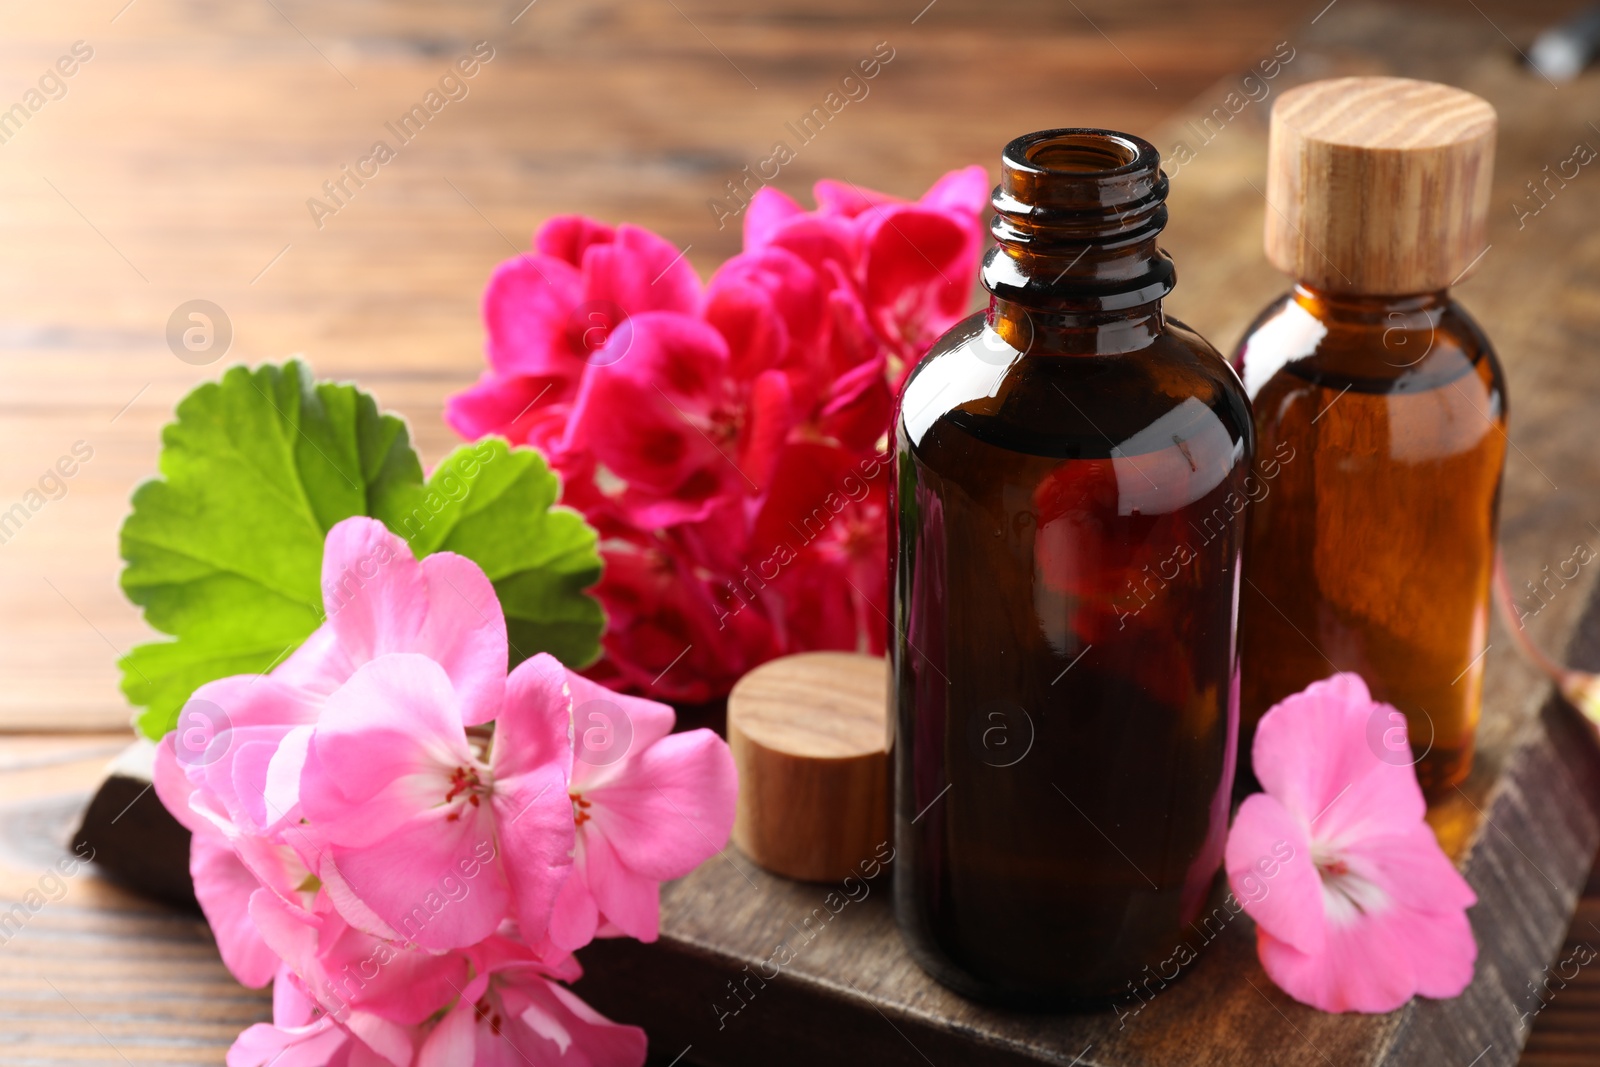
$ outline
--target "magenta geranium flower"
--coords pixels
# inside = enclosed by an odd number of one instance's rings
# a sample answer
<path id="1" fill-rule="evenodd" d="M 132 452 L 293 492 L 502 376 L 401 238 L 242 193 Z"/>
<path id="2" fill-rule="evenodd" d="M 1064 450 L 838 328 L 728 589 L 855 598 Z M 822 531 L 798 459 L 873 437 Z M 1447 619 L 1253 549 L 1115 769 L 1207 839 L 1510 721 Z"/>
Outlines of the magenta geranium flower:
<path id="1" fill-rule="evenodd" d="M 1226 846 L 1226 865 L 1232 888 L 1258 926 L 1258 953 L 1269 978 L 1297 1000 L 1325 1011 L 1389 1012 L 1416 995 L 1441 998 L 1458 996 L 1471 981 L 1477 948 L 1465 912 L 1477 898 L 1445 854 L 1424 819 L 1426 806 L 1412 765 L 1383 760 L 1367 738 L 1375 714 L 1387 725 L 1395 709 L 1374 701 L 1360 676 L 1342 672 L 1276 704 L 1261 720 L 1253 745 L 1253 765 L 1265 791 L 1248 797 L 1241 805 Z"/>
<path id="2" fill-rule="evenodd" d="M 886 528 L 883 456 L 895 389 L 937 336 L 972 309 L 990 185 L 982 167 L 949 173 L 914 203 L 841 182 L 821 182 L 811 212 L 771 187 L 756 193 L 745 219 L 745 251 L 722 265 L 703 288 L 677 247 L 640 229 L 563 216 L 540 227 L 532 252 L 502 264 L 484 295 L 488 369 L 476 385 L 449 400 L 445 419 L 467 439 L 493 433 L 540 448 L 563 478 L 563 502 L 581 511 L 600 532 L 606 571 L 595 591 L 608 613 L 604 660 L 589 676 L 664 699 L 694 703 L 724 696 L 743 673 L 776 655 L 818 649 L 882 651 L 884 640 Z"/>

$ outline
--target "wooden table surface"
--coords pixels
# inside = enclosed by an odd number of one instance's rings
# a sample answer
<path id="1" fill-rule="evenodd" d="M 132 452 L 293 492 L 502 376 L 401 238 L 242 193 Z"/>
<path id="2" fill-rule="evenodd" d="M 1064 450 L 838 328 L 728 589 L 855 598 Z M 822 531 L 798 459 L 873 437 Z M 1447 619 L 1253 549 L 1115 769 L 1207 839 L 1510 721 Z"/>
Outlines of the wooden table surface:
<path id="1" fill-rule="evenodd" d="M 21 99 L 75 44 L 91 54 L 0 151 L 0 513 L 82 440 L 94 458 L 0 547 L 0 901 L 56 892 L 41 880 L 100 766 L 127 736 L 114 658 L 150 634 L 117 589 L 116 531 L 133 485 L 153 473 L 160 429 L 180 395 L 227 364 L 305 355 L 322 374 L 356 379 L 410 419 L 425 460 L 452 444 L 438 416 L 443 395 L 473 380 L 482 363 L 477 301 L 488 272 L 550 214 L 575 211 L 648 225 L 680 244 L 704 276 L 740 244 L 735 227 L 719 228 L 707 203 L 881 40 L 896 50 L 884 74 L 779 176 L 777 186 L 804 199 L 813 180 L 832 175 L 910 197 L 947 169 L 976 161 L 993 167 L 1000 145 L 1019 131 L 1057 125 L 1110 125 L 1167 141 L 1175 123 L 1310 19 L 1360 18 L 1357 0 L 1299 6 L 1253 0 L 1209 4 L 946 0 L 901 2 L 673 0 L 512 0 L 506 3 L 399 0 L 325 5 L 303 0 L 115 0 L 0 5 L 0 111 Z M 84 870 L 0 946 L 0 1064 L 217 1063 L 234 1033 L 266 1012 L 266 1000 L 231 983 L 198 921 L 140 903 Z M 1533 576 L 1597 533 L 1600 462 L 1570 447 L 1591 395 L 1571 390 L 1584 376 L 1518 375 L 1510 357 L 1515 465 L 1527 466 L 1502 506 L 1512 576 Z M 1537 257 L 1510 240 L 1462 292 L 1496 336 L 1517 301 L 1547 300 L 1561 315 L 1521 310 L 1519 343 L 1581 353 L 1600 333 L 1600 319 L 1568 283 L 1594 284 L 1600 252 L 1586 173 L 1534 220 L 1567 254 Z M 495 50 L 469 89 L 320 229 L 305 206 L 478 40 Z M 1182 272 L 1169 308 L 1226 347 L 1251 313 L 1233 279 L 1205 276 L 1205 249 L 1259 242 L 1254 229 L 1219 231 L 1220 217 L 1175 214 L 1168 238 Z M 1600 1063 L 1600 967 L 1589 967 L 1540 1002 L 1524 1063 Z M 1552 167 L 1580 140 L 1600 146 L 1600 74 L 1592 73 L 1517 121 L 1537 124 Z M 1546 0 L 1430 0 L 1416 17 L 1483 19 L 1511 51 L 1574 5 Z M 189 299 L 211 299 L 227 312 L 235 337 L 224 362 L 198 367 L 175 358 L 164 339 L 170 314 Z M 1593 583 L 1587 574 L 1534 620 L 1532 632 L 1554 642 L 1569 634 Z M 1600 940 L 1600 885 L 1592 883 L 1557 962 Z M 1521 159 L 1495 186 L 1505 203 L 1540 170 Z"/>

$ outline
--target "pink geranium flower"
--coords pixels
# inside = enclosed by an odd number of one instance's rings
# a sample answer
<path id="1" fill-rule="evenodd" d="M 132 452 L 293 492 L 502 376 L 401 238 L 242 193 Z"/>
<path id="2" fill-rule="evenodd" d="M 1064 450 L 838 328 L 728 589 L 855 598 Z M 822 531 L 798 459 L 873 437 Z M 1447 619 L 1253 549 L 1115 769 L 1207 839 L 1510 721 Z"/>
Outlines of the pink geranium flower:
<path id="1" fill-rule="evenodd" d="M 289 968 L 284 968 L 275 982 L 273 992 L 273 1023 L 251 1025 L 236 1040 L 226 1055 L 226 1067 L 408 1067 L 413 1049 L 409 1034 L 387 1032 L 378 1038 L 380 1046 L 389 1046 L 380 1052 L 364 1042 L 307 994 Z"/>
<path id="2" fill-rule="evenodd" d="M 687 874 L 722 847 L 731 830 L 737 794 L 737 776 L 728 746 L 705 728 L 672 735 L 673 710 L 648 700 L 616 694 L 570 671 L 564 681 L 552 674 L 526 670 L 526 664 L 514 671 L 507 686 L 507 716 L 520 724 L 514 744 L 540 758 L 550 753 L 567 769 L 565 788 L 576 827 L 572 874 L 561 886 L 548 932 L 556 947 L 572 951 L 602 932 L 653 941 L 659 932 L 659 883 Z M 573 722 L 574 738 L 567 741 L 567 722 Z"/>
<path id="3" fill-rule="evenodd" d="M 1253 765 L 1265 791 L 1244 800 L 1226 846 L 1226 867 L 1235 891 L 1258 926 L 1258 953 L 1269 978 L 1297 1000 L 1325 1011 L 1389 1012 L 1414 996 L 1457 997 L 1471 981 L 1477 948 L 1465 912 L 1477 900 L 1424 821 L 1425 803 L 1411 764 L 1383 761 L 1369 742 L 1368 725 L 1379 715 L 1387 728 L 1395 709 L 1374 701 L 1360 676 L 1342 672 L 1278 703 L 1262 718 L 1253 745 Z M 1265 895 L 1245 890 L 1261 883 L 1271 869 Z"/>
<path id="4" fill-rule="evenodd" d="M 523 716 L 545 716 L 546 710 L 521 705 L 505 708 L 488 752 L 466 733 L 466 708 L 441 666 L 423 655 L 396 652 L 370 661 L 328 699 L 324 715 L 308 736 L 298 795 L 323 857 L 317 871 L 346 920 L 375 934 L 437 950 L 466 947 L 492 934 L 511 909 L 530 938 L 542 933 L 572 849 L 572 822 L 559 765 L 540 761 L 538 753 L 507 742 Z M 428 903 L 465 878 L 470 878 L 470 894 L 436 912 Z M 559 663 L 543 654 L 518 669 L 562 673 Z"/>
<path id="5" fill-rule="evenodd" d="M 271 675 L 274 681 L 325 697 L 345 683 L 361 666 L 389 653 L 418 653 L 441 666 L 461 700 L 464 719 L 470 726 L 489 721 L 499 711 L 508 652 L 506 623 L 491 582 L 474 562 L 454 553 L 440 552 L 417 561 L 409 545 L 377 520 L 354 516 L 335 525 L 326 538 L 321 577 L 326 622 Z M 255 685 L 253 676 L 243 684 Z"/>
<path id="6" fill-rule="evenodd" d="M 643 1032 L 604 1020 L 558 983 L 579 977 L 570 952 L 598 934 L 656 936 L 660 880 L 681 876 L 727 842 L 737 790 L 728 747 L 707 730 L 671 736 L 671 709 L 611 692 L 540 653 L 507 675 L 505 621 L 492 585 L 476 564 L 443 552 L 418 562 L 407 544 L 374 520 L 358 517 L 336 524 L 325 541 L 322 590 L 329 621 L 273 674 L 220 679 L 197 690 L 180 728 L 157 748 L 154 788 L 192 835 L 191 874 L 227 967 L 246 985 L 274 984 L 274 1021 L 243 1032 L 228 1055 L 229 1067 L 410 1067 L 414 1064 L 512 1063 L 522 1049 L 536 1050 L 540 1061 L 582 1067 L 638 1067 L 646 1054 Z M 600 749 L 574 738 L 575 715 L 587 723 L 597 707 L 608 709 L 620 743 Z"/>
<path id="7" fill-rule="evenodd" d="M 554 1067 L 635 1067 L 645 1059 L 648 1041 L 643 1030 L 607 1020 L 551 977 L 574 980 L 581 974 L 575 961 L 565 960 L 556 971 L 504 941 L 487 944 L 473 956 L 475 976 L 455 1005 L 437 1025 L 417 1053 L 416 1067 L 457 1067 L 468 1063 L 511 1067 L 519 1063 Z"/>

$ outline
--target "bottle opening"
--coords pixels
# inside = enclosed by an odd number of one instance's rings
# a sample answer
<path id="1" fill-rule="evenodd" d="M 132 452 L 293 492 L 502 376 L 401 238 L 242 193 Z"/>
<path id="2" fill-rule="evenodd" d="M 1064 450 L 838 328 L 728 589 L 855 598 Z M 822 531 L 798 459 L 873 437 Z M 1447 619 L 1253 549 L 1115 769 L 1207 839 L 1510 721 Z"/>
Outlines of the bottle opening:
<path id="1" fill-rule="evenodd" d="M 1107 132 L 1075 132 L 1055 135 L 1028 146 L 1024 151 L 1025 161 L 1047 172 L 1088 175 L 1112 172 L 1137 163 L 1141 153 L 1140 146 L 1118 134 Z"/>
<path id="2" fill-rule="evenodd" d="M 1165 198 L 1169 187 L 1155 146 L 1137 136 L 1104 129 L 1077 127 L 1038 131 L 1013 139 L 1002 153 L 1000 182 L 994 193 L 991 230 L 998 244 L 986 260 L 982 281 L 994 296 L 1028 306 L 1108 312 L 1155 302 L 1173 287 L 1173 268 L 1154 243 L 1166 221 Z"/>

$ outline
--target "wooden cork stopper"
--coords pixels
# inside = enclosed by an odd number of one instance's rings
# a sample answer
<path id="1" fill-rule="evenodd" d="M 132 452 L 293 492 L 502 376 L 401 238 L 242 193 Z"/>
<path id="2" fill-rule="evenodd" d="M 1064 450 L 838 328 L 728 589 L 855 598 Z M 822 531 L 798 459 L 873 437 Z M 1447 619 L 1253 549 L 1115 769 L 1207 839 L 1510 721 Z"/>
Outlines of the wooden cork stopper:
<path id="1" fill-rule="evenodd" d="M 1353 77 L 1314 82 L 1286 91 L 1272 108 L 1265 234 L 1266 255 L 1281 271 L 1318 290 L 1358 294 L 1398 295 L 1440 290 L 1460 281 L 1484 252 L 1497 123 L 1495 109 L 1475 94 L 1436 83 L 1389 77 Z"/>
<path id="2" fill-rule="evenodd" d="M 837 881 L 854 872 L 890 837 L 886 715 L 888 677 L 883 657 L 816 651 L 770 661 L 741 678 L 728 698 L 727 733 L 741 783 L 732 837 L 737 846 L 763 868 L 786 877 L 810 881 Z"/>

